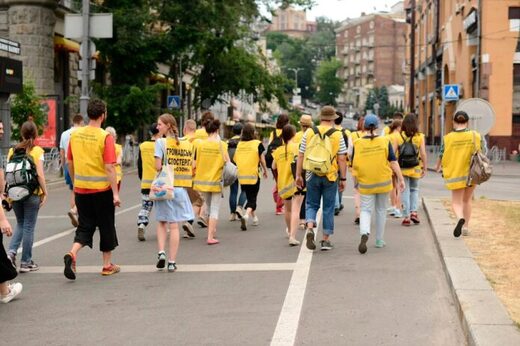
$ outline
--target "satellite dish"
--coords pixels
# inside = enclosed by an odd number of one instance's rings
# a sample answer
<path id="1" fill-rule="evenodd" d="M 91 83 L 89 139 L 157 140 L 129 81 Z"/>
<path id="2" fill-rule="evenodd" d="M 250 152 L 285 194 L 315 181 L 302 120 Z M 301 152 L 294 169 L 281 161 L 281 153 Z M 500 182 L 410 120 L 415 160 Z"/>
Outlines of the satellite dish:
<path id="1" fill-rule="evenodd" d="M 473 98 L 469 99 L 466 99 L 460 102 L 457 107 L 456 111 L 464 111 L 468 114 L 469 118 L 469 128 L 478 132 L 483 135 L 488 134 L 494 125 L 496 117 L 495 112 L 491 104 L 485 100 L 478 98 Z"/>

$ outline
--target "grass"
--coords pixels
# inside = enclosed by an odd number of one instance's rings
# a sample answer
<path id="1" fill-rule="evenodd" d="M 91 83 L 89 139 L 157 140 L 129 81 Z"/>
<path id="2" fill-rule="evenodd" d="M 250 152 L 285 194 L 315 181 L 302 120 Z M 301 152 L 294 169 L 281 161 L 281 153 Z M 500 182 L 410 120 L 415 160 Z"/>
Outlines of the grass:
<path id="1" fill-rule="evenodd" d="M 473 201 L 473 209 L 472 216 L 469 226 L 470 236 L 464 238 L 465 242 L 500 299 L 517 325 L 520 327 L 520 201 L 498 201 L 486 199 L 478 199 Z M 444 205 L 449 209 L 451 204 L 447 200 Z"/>

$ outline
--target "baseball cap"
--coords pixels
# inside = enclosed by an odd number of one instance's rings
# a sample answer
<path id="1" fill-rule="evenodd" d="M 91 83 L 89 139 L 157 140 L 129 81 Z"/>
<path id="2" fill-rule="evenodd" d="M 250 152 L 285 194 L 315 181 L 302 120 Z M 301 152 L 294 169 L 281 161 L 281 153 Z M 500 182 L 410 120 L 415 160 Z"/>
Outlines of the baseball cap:
<path id="1" fill-rule="evenodd" d="M 374 128 L 378 128 L 379 124 L 379 120 L 377 116 L 373 114 L 370 114 L 366 116 L 364 120 L 364 127 L 367 129 L 373 126 Z"/>

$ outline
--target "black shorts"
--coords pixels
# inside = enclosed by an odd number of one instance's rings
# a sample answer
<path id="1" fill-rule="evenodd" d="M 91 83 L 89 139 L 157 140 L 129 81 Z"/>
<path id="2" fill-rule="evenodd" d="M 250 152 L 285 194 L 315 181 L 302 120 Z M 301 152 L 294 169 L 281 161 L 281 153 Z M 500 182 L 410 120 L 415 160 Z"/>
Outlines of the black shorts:
<path id="1" fill-rule="evenodd" d="M 100 244 L 99 249 L 103 252 L 108 252 L 113 250 L 117 247 L 118 243 L 115 226 L 115 207 L 113 203 L 113 197 L 112 190 L 90 194 L 82 194 L 76 193 L 75 198 L 76 206 L 78 210 L 79 220 L 79 225 L 76 230 L 74 241 L 81 244 L 92 248 L 93 234 L 98 226 L 100 233 Z"/>
<path id="2" fill-rule="evenodd" d="M 14 279 L 17 275 L 17 271 L 7 256 L 5 249 L 3 245 L 3 236 L 1 232 L 0 233 L 0 283 L 1 283 Z"/>

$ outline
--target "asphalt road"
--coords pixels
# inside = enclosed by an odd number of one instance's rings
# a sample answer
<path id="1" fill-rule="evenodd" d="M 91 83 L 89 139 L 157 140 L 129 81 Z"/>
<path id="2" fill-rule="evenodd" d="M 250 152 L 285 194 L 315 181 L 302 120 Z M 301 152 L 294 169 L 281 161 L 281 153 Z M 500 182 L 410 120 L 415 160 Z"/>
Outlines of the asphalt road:
<path id="1" fill-rule="evenodd" d="M 37 272 L 20 274 L 18 279 L 25 288 L 19 299 L 0 307 L 0 341 L 7 345 L 145 345 L 465 345 L 465 339 L 428 224 L 405 228 L 395 219 L 388 219 L 386 236 L 387 248 L 374 248 L 374 238 L 370 239 L 368 253 L 361 256 L 357 250 L 359 235 L 354 220 L 350 183 L 344 199 L 345 209 L 336 219 L 336 233 L 332 239 L 336 249 L 329 252 L 310 252 L 305 247 L 288 247 L 282 216 L 275 216 L 271 195 L 272 181 L 262 182 L 259 203 L 260 226 L 241 232 L 238 222 L 228 222 L 228 203 L 222 203 L 218 234 L 221 244 L 209 247 L 205 242 L 205 231 L 196 227 L 196 239 L 182 239 L 177 261 L 179 269 L 176 273 L 156 272 L 156 239 L 153 225 L 147 229 L 147 242 L 137 242 L 135 225 L 140 198 L 136 174 L 125 175 L 122 187 L 122 206 L 117 211 L 117 226 L 120 245 L 114 253 L 114 261 L 122 266 L 122 273 L 109 277 L 101 277 L 101 257 L 96 244 L 93 250 L 83 248 L 78 259 L 78 277 L 74 283 L 63 277 L 63 256 L 70 248 L 73 238 L 73 230 L 65 214 L 68 209 L 68 192 L 63 186 L 52 188 L 47 205 L 41 210 L 35 236 L 34 259 L 42 268 Z M 423 185 L 424 191 L 438 191 L 437 187 Z"/>

